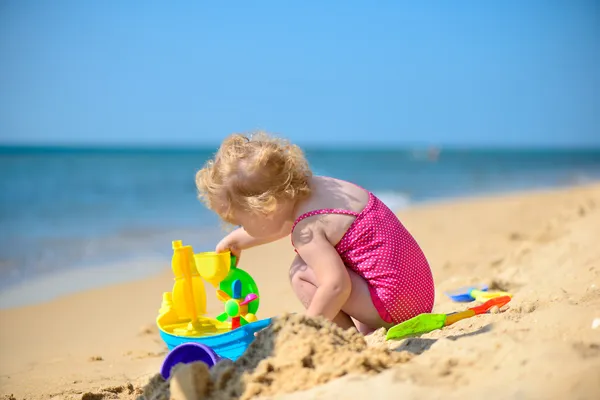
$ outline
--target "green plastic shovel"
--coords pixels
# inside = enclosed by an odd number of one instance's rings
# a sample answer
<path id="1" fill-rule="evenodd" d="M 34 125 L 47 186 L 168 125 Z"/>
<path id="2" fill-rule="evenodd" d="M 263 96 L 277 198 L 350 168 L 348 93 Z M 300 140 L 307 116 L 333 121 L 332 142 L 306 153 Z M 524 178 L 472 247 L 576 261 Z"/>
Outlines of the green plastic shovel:
<path id="1" fill-rule="evenodd" d="M 426 313 L 418 315 L 389 329 L 386 335 L 386 340 L 395 339 L 400 339 L 430 332 L 452 324 L 460 320 L 465 319 L 480 314 L 486 313 L 491 307 L 495 306 L 502 307 L 511 300 L 511 296 L 504 296 L 491 299 L 479 306 L 470 308 L 464 311 L 450 314 L 438 314 Z"/>

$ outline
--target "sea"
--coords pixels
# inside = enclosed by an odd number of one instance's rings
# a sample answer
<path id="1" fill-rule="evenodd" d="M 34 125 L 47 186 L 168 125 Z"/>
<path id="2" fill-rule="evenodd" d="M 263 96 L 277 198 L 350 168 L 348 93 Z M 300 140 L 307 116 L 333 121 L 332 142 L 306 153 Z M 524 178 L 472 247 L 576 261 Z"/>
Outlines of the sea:
<path id="1" fill-rule="evenodd" d="M 198 200 L 194 180 L 195 172 L 214 154 L 215 148 L 178 149 L 136 148 L 11 147 L 0 147 L 0 308 L 34 303 L 67 293 L 112 283 L 141 278 L 157 273 L 157 268 L 167 268 L 172 254 L 171 241 L 180 239 L 193 246 L 196 252 L 212 250 L 227 228 Z M 397 210 L 421 203 L 448 199 L 581 184 L 600 180 L 600 150 L 578 150 L 342 149 L 308 148 L 306 154 L 314 174 L 331 176 L 356 183 L 374 192 L 391 208 Z M 159 260 L 146 268 L 143 260 Z"/>

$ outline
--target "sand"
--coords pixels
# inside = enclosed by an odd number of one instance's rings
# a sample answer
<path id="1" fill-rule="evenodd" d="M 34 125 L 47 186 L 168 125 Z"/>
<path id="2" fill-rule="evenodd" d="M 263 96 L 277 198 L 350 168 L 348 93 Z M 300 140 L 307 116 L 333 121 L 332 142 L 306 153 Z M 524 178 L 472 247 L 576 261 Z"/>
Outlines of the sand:
<path id="1" fill-rule="evenodd" d="M 515 294 L 508 310 L 460 321 L 452 326 L 414 338 L 385 342 L 383 329 L 366 338 L 336 329 L 325 322 L 284 313 L 302 311 L 287 283 L 287 268 L 294 255 L 287 240 L 245 252 L 240 265 L 253 274 L 261 290 L 259 317 L 278 316 L 280 322 L 263 332 L 239 362 L 221 365 L 209 372 L 202 364 L 178 368 L 175 380 L 165 383 L 155 377 L 166 351 L 153 324 L 163 291 L 171 289 L 170 270 L 141 281 L 84 291 L 42 304 L 0 311 L 0 395 L 17 399 L 135 399 L 168 394 L 170 385 L 172 397 L 188 395 L 191 384 L 196 398 L 224 398 L 331 399 L 340 398 L 415 399 L 460 398 L 485 395 L 486 399 L 600 399 L 600 206 L 600 184 L 573 188 L 453 201 L 419 206 L 398 213 L 422 246 L 431 262 L 437 287 L 435 312 L 450 312 L 464 309 L 466 305 L 450 302 L 443 291 L 472 283 L 484 282 Z M 209 313 L 215 315 L 221 306 L 207 286 Z"/>
<path id="2" fill-rule="evenodd" d="M 312 319 L 299 314 L 286 314 L 276 318 L 271 326 L 261 332 L 242 357 L 234 362 L 227 360 L 218 364 L 209 371 L 205 364 L 198 363 L 177 367 L 173 370 L 173 376 L 168 382 L 160 383 L 160 377 L 154 377 L 144 389 L 140 399 L 147 400 L 177 399 L 246 400 L 257 397 L 305 390 L 317 385 L 326 383 L 340 377 L 352 374 L 362 374 L 373 375 L 412 359 L 410 352 L 396 352 L 380 346 L 368 346 L 367 340 L 355 330 L 344 330 L 322 318 Z"/>

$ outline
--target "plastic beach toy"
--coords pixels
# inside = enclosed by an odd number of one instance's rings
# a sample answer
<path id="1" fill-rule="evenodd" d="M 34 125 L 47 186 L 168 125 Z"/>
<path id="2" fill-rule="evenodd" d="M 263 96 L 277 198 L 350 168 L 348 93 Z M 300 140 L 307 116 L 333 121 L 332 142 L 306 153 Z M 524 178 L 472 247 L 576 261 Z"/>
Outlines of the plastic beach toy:
<path id="1" fill-rule="evenodd" d="M 171 334 L 159 329 L 160 336 L 167 345 L 168 349 L 172 351 L 179 345 L 192 342 L 202 344 L 208 346 L 221 357 L 230 359 L 233 361 L 237 360 L 245 351 L 255 338 L 254 334 L 271 325 L 271 318 L 267 318 L 245 325 L 233 330 L 229 329 L 217 334 L 207 335 L 200 337 L 188 337 Z"/>
<path id="2" fill-rule="evenodd" d="M 195 269 L 199 275 L 214 287 L 217 288 L 222 280 L 226 278 L 229 273 L 231 266 L 235 266 L 235 257 L 228 252 L 217 253 L 213 252 L 205 252 L 194 254 L 195 265 Z"/>
<path id="3" fill-rule="evenodd" d="M 484 302 L 490 299 L 507 296 L 512 298 L 512 294 L 507 292 L 501 291 L 487 292 L 489 291 L 479 291 L 475 290 L 471 292 L 472 301 L 473 300 L 480 302 Z"/>
<path id="4" fill-rule="evenodd" d="M 173 241 L 172 245 L 173 249 L 172 268 L 175 280 L 172 292 L 163 293 L 163 300 L 157 320 L 157 324 L 161 332 L 187 337 L 198 337 L 209 334 L 214 334 L 230 330 L 230 324 L 222 323 L 216 319 L 205 316 L 206 312 L 206 295 L 202 278 L 195 266 L 192 246 L 183 246 L 181 241 Z"/>
<path id="5" fill-rule="evenodd" d="M 165 380 L 169 379 L 172 368 L 179 363 L 186 364 L 200 361 L 205 363 L 210 369 L 223 358 L 213 351 L 210 347 L 200 343 L 188 342 L 175 347 L 166 357 L 163 362 L 160 373 Z"/>
<path id="6" fill-rule="evenodd" d="M 500 297 L 507 296 L 512 297 L 511 293 L 500 291 L 494 291 L 492 292 L 488 291 L 488 287 L 485 285 L 477 285 L 475 286 L 469 286 L 460 288 L 446 293 L 446 295 L 456 302 L 469 302 L 476 301 L 485 302 L 485 301 L 496 297 Z"/>
<path id="7" fill-rule="evenodd" d="M 511 297 L 507 296 L 492 298 L 480 306 L 470 308 L 464 311 L 450 314 L 438 314 L 426 313 L 418 315 L 409 320 L 403 322 L 389 329 L 386 335 L 386 340 L 393 339 L 402 339 L 410 336 L 414 336 L 430 332 L 450 325 L 460 320 L 472 317 L 473 316 L 485 313 L 493 306 L 501 307 L 510 302 Z"/>
<path id="8" fill-rule="evenodd" d="M 232 294 L 231 296 L 223 290 L 217 290 L 217 297 L 225 303 L 225 312 L 217 316 L 217 320 L 224 322 L 229 318 L 231 318 L 231 328 L 235 329 L 250 322 L 256 322 L 256 316 L 252 313 L 250 313 L 248 309 L 251 302 L 258 300 L 258 297 L 256 293 L 250 293 L 242 299 L 242 285 L 241 280 L 236 279 L 232 282 L 231 289 Z"/>
<path id="9" fill-rule="evenodd" d="M 220 291 L 227 293 L 230 297 L 235 298 L 233 291 L 235 281 L 239 279 L 240 283 L 241 297 L 245 299 L 252 294 L 256 295 L 256 298 L 251 301 L 248 305 L 248 313 L 256 314 L 260 304 L 260 297 L 258 288 L 253 278 L 245 271 L 236 267 L 232 267 L 227 275 L 220 283 L 219 287 Z M 232 256 L 232 265 L 235 265 L 235 258 Z M 217 297 L 220 301 L 219 291 L 217 291 Z"/>
<path id="10" fill-rule="evenodd" d="M 473 297 L 471 296 L 471 292 L 476 291 L 487 291 L 489 286 L 482 284 L 479 285 L 467 286 L 456 289 L 445 293 L 448 296 L 454 301 L 459 302 L 469 302 L 473 301 Z"/>
<path id="11" fill-rule="evenodd" d="M 258 289 L 254 280 L 249 274 L 236 266 L 235 257 L 228 252 L 218 253 L 210 252 L 194 254 L 192 247 L 183 245 L 181 241 L 172 241 L 173 249 L 172 268 L 175 280 L 172 291 L 164 293 L 156 322 L 162 339 L 170 350 L 185 343 L 196 343 L 208 346 L 219 356 L 235 360 L 240 356 L 254 339 L 254 334 L 270 325 L 271 319 L 258 320 L 256 316 L 260 300 Z M 206 315 L 206 297 L 204 280 L 216 288 L 217 297 L 225 303 L 225 312 L 215 318 Z"/>

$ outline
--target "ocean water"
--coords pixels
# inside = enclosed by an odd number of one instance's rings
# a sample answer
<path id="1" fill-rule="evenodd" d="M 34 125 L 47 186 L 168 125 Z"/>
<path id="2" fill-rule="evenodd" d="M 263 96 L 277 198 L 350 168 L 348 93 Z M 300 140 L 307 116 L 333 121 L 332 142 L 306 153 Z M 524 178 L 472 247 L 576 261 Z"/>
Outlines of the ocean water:
<path id="1" fill-rule="evenodd" d="M 0 148 L 0 293 L 33 280 L 69 270 L 106 267 L 108 272 L 111 264 L 145 258 L 164 259 L 167 267 L 171 254 L 171 240 L 182 239 L 197 251 L 211 251 L 223 234 L 223 228 L 216 217 L 197 200 L 194 182 L 194 174 L 212 154 L 215 149 L 180 150 L 132 149 Z M 416 203 L 460 196 L 477 195 L 527 189 L 563 186 L 600 179 L 600 150 L 578 151 L 508 151 L 442 150 L 438 157 L 429 157 L 429 153 L 406 150 L 340 150 L 308 149 L 307 156 L 315 174 L 329 175 L 354 182 L 376 193 L 390 208 L 397 209 Z M 137 272 L 139 276 L 153 272 L 142 269 Z"/>

